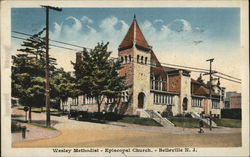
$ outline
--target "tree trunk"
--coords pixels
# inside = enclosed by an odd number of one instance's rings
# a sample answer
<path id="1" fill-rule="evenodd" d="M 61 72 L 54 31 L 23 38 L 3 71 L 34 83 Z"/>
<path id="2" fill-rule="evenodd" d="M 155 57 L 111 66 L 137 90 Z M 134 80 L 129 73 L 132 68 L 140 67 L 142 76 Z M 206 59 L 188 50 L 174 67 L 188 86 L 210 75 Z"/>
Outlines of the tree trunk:
<path id="1" fill-rule="evenodd" d="M 33 107 L 29 106 L 29 118 L 28 122 L 31 123 L 32 122 L 31 115 L 31 108 Z"/>
<path id="2" fill-rule="evenodd" d="M 65 103 L 66 102 L 62 101 L 62 111 L 64 114 L 64 107 Z"/>
<path id="3" fill-rule="evenodd" d="M 98 113 L 100 113 L 100 108 L 101 104 L 98 97 L 96 97 L 96 101 L 98 105 Z"/>

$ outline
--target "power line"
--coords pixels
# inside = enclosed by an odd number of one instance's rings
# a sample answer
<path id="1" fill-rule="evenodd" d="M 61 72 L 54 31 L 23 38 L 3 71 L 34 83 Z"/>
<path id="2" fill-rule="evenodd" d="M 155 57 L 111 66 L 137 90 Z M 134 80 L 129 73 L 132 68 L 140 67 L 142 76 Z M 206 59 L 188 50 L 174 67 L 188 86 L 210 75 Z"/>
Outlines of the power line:
<path id="1" fill-rule="evenodd" d="M 66 47 L 62 46 L 55 45 L 53 44 L 48 44 L 51 46 L 65 49 L 75 51 L 79 51 L 79 50 Z M 26 40 L 26 38 L 19 37 L 13 36 L 11 36 L 11 37 L 22 40 Z"/>
<path id="2" fill-rule="evenodd" d="M 194 69 L 198 70 L 202 70 L 209 71 L 208 69 L 199 68 L 186 66 L 179 65 L 166 63 L 162 63 L 160 64 L 167 65 L 174 66 L 186 68 Z"/>
<path id="3" fill-rule="evenodd" d="M 230 81 L 237 83 L 240 83 L 241 85 L 241 82 L 230 79 L 220 76 L 214 74 L 214 76 L 224 79 Z"/>
<path id="4" fill-rule="evenodd" d="M 84 49 L 88 49 L 91 50 L 93 49 L 89 48 L 77 45 L 64 42 L 51 39 L 48 40 L 58 43 L 67 45 L 80 48 Z M 17 31 L 11 31 L 14 33 L 21 34 L 27 36 L 33 36 L 33 35 L 21 32 Z"/>
<path id="5" fill-rule="evenodd" d="M 220 72 L 217 72 L 217 73 L 228 77 L 231 78 L 241 81 L 241 79 L 228 75 Z"/>
<path id="6" fill-rule="evenodd" d="M 161 63 L 159 64 L 165 65 L 176 68 L 186 68 L 183 70 L 188 70 L 192 72 L 208 73 L 206 72 L 210 71 L 208 69 L 193 67 L 180 65 L 167 63 Z M 92 50 L 91 48 L 87 48 L 82 46 L 77 45 L 64 42 L 50 39 L 50 41 L 56 42 L 58 43 L 67 45 L 77 47 L 79 48 Z M 62 46 L 54 45 L 50 44 L 50 46 L 52 46 L 65 49 L 75 51 L 81 51 L 83 50 L 79 50 L 66 47 Z M 219 74 L 223 75 L 232 79 L 237 79 L 235 80 L 241 81 L 241 79 L 225 74 L 217 71 L 213 71 L 216 72 Z M 33 36 L 33 35 L 17 31 L 11 31 L 14 33 L 20 34 L 28 36 Z M 26 40 L 26 39 L 18 37 L 15 38 L 19 38 L 25 40 Z M 154 65 L 150 64 L 148 65 L 152 66 Z"/>

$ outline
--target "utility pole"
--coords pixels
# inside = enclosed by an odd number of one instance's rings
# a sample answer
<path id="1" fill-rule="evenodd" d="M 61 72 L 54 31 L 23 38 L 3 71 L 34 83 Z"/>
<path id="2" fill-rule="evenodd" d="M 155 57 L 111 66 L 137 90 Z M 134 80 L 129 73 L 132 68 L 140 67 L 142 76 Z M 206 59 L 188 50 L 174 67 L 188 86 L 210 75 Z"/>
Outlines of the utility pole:
<path id="1" fill-rule="evenodd" d="M 204 75 L 209 75 L 210 77 L 209 90 L 209 94 L 210 104 L 213 104 L 212 103 L 212 74 L 217 73 L 216 71 L 212 71 L 212 63 L 214 60 L 214 58 L 212 58 L 205 61 L 209 61 L 210 63 L 210 68 L 209 73 L 205 73 Z M 212 116 L 211 113 L 212 115 L 211 110 L 212 106 L 210 105 L 209 106 L 209 117 L 210 129 L 211 132 L 212 128 Z"/>
<path id="2" fill-rule="evenodd" d="M 62 9 L 57 7 L 45 6 L 41 6 L 44 7 L 46 10 L 46 40 L 45 38 L 46 42 L 46 58 L 45 73 L 46 83 L 45 88 L 45 92 L 46 102 L 45 100 L 46 106 L 46 126 L 49 127 L 50 127 L 50 98 L 49 75 L 49 9 L 55 10 L 58 11 L 62 11 Z"/>

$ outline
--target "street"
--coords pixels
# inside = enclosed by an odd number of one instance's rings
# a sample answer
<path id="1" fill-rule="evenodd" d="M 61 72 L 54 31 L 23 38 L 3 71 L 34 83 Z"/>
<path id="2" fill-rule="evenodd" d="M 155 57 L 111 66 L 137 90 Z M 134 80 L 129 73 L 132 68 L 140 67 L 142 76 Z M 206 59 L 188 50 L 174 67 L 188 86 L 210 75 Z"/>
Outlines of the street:
<path id="1" fill-rule="evenodd" d="M 47 139 L 43 139 L 31 140 L 20 140 L 12 143 L 12 146 L 16 148 L 56 147 L 241 147 L 241 128 L 216 128 L 209 132 L 209 129 L 205 129 L 205 133 L 201 134 L 198 133 L 198 128 L 191 129 L 174 127 L 174 128 L 155 127 L 145 126 L 115 122 L 111 122 L 106 124 L 94 123 L 82 121 L 78 121 L 71 119 L 70 120 L 65 117 L 60 117 L 52 116 L 53 127 L 57 129 L 58 133 L 54 133 L 54 136 L 47 137 Z M 38 121 L 45 120 L 45 113 L 32 113 L 33 120 Z M 13 110 L 14 114 L 25 114 L 21 112 L 23 111 Z M 29 132 L 33 132 L 32 128 Z"/>

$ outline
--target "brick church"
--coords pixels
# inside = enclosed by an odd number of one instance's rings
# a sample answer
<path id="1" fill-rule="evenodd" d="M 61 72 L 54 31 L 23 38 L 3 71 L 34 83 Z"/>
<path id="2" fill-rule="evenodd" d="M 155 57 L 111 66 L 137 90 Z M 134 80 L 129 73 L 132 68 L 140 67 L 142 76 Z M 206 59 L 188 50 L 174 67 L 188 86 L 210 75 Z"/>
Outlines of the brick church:
<path id="1" fill-rule="evenodd" d="M 145 116 L 146 112 L 144 111 L 153 111 L 159 113 L 167 112 L 175 115 L 185 113 L 207 114 L 211 113 L 216 116 L 219 116 L 221 109 L 224 105 L 224 92 L 225 88 L 220 87 L 220 81 L 212 82 L 211 99 L 210 98 L 209 82 L 205 84 L 200 76 L 197 80 L 191 78 L 190 71 L 182 69 L 178 69 L 162 66 L 152 48 L 148 43 L 143 34 L 135 18 L 134 18 L 128 31 L 118 48 L 118 54 L 119 58 L 122 62 L 122 67 L 119 72 L 120 76 L 125 76 L 125 84 L 130 86 L 130 88 L 122 92 L 122 96 L 119 101 L 112 99 L 108 99 L 101 105 L 101 109 L 110 112 L 117 112 L 121 114 L 125 114 Z M 83 96 L 79 96 L 77 105 L 73 99 L 68 102 L 73 108 L 77 106 L 78 109 L 84 110 L 92 112 L 97 111 L 97 105 L 94 98 L 90 98 Z M 78 52 L 76 55 L 78 62 L 82 54 Z"/>

